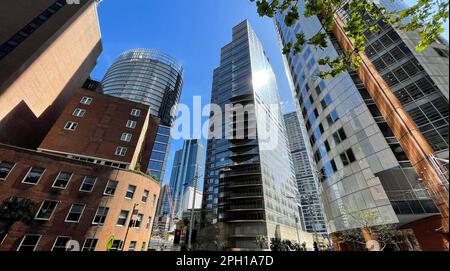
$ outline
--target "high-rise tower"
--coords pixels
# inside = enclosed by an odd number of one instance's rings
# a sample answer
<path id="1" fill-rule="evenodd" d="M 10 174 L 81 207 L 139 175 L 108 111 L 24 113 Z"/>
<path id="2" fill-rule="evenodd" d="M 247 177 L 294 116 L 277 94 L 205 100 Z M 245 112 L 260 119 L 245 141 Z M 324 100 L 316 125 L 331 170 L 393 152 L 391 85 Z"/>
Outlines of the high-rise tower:
<path id="1" fill-rule="evenodd" d="M 233 28 L 233 41 L 221 49 L 221 64 L 214 72 L 211 103 L 219 106 L 222 112 L 214 111 L 210 118 L 211 133 L 208 141 L 202 211 L 202 227 L 213 226 L 217 223 L 223 223 L 230 228 L 226 238 L 229 242 L 228 246 L 244 249 L 257 249 L 255 237 L 261 235 L 270 238 L 290 239 L 296 242 L 296 218 L 298 211 L 296 196 L 298 192 L 281 112 L 276 79 L 268 59 L 258 38 L 248 22 L 245 21 Z M 225 131 L 220 132 L 222 126 Z"/>
<path id="2" fill-rule="evenodd" d="M 183 79 L 183 67 L 172 57 L 162 52 L 149 49 L 134 49 L 121 54 L 108 70 L 102 81 L 103 93 L 110 95 L 149 105 L 151 115 L 161 118 L 161 124 L 157 136 L 148 169 L 149 173 L 161 181 L 164 178 L 165 166 L 170 144 L 170 129 L 175 116 L 176 108 L 181 94 Z"/>

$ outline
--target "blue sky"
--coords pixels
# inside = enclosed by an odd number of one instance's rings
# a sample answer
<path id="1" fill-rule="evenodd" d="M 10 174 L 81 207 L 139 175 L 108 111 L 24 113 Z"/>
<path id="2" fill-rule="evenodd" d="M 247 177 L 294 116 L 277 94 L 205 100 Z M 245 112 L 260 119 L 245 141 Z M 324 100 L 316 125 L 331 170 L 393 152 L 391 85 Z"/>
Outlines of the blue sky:
<path id="1" fill-rule="evenodd" d="M 104 50 L 92 75 L 95 79 L 100 80 L 114 60 L 121 52 L 134 48 L 151 48 L 163 51 L 178 59 L 184 66 L 184 86 L 180 102 L 188 105 L 192 105 L 192 96 L 198 95 L 202 97 L 202 104 L 209 104 L 212 81 L 212 71 L 220 64 L 220 48 L 231 41 L 232 27 L 245 19 L 249 20 L 259 37 L 273 66 L 277 77 L 281 100 L 285 102 L 292 100 L 286 77 L 274 25 L 271 19 L 258 17 L 254 4 L 246 0 L 134 0 L 120 1 L 106 0 L 99 5 L 99 14 Z M 182 141 L 172 141 L 171 152 L 166 170 L 166 180 L 170 177 L 171 163 L 174 151 L 182 147 Z M 294 110 L 291 102 L 285 106 L 285 110 Z"/>
<path id="2" fill-rule="evenodd" d="M 101 80 L 107 69 L 121 52 L 135 48 L 150 48 L 164 51 L 179 60 L 184 65 L 184 86 L 180 102 L 190 106 L 192 102 L 192 96 L 202 96 L 202 104 L 209 104 L 212 80 L 212 71 L 220 64 L 220 48 L 231 41 L 231 28 L 247 18 L 259 37 L 271 62 L 277 77 L 281 100 L 284 105 L 282 109 L 286 112 L 294 110 L 292 99 L 284 69 L 282 57 L 273 22 L 267 18 L 261 18 L 257 15 L 255 5 L 248 0 L 125 0 L 104 0 L 99 7 L 99 14 L 104 50 L 92 75 L 94 79 Z M 182 147 L 182 141 L 173 141 L 166 171 L 165 181 L 169 180 L 174 152 Z M 408 5 L 414 1 L 407 0 Z M 446 35 L 448 41 L 448 25 Z"/>

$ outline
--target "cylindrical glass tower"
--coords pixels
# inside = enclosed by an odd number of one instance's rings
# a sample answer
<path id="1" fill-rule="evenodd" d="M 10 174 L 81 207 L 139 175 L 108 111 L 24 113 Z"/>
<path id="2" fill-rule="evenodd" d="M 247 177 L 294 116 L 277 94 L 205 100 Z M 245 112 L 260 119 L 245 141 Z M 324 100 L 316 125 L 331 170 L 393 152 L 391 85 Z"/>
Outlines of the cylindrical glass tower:
<path id="1" fill-rule="evenodd" d="M 121 54 L 108 70 L 102 81 L 103 92 L 106 94 L 149 105 L 151 115 L 161 118 L 161 123 L 156 140 L 149 167 L 149 173 L 161 180 L 164 178 L 165 163 L 169 148 L 169 143 L 170 129 L 175 116 L 176 106 L 180 98 L 182 87 L 183 67 L 176 59 L 160 51 L 149 49 L 132 49 Z"/>

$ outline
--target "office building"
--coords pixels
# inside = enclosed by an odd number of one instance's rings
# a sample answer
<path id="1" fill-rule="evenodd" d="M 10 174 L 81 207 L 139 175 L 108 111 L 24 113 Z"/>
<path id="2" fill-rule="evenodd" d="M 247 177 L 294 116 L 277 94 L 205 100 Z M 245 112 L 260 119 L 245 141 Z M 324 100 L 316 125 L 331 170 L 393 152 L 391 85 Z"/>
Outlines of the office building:
<path id="1" fill-rule="evenodd" d="M 306 143 L 308 139 L 303 136 L 307 134 L 306 129 L 299 120 L 298 117 L 297 112 L 292 112 L 284 115 L 284 120 L 292 158 L 298 187 L 301 205 L 301 219 L 304 230 L 311 233 L 315 233 L 323 235 L 327 233 L 326 223 L 323 214 L 323 210 L 318 189 L 318 181 L 317 174 L 312 163 L 312 156 L 309 152 Z"/>
<path id="2" fill-rule="evenodd" d="M 201 166 L 203 155 L 203 146 L 199 140 L 195 139 L 185 140 L 182 149 L 175 152 L 174 160 L 169 184 L 171 193 L 173 210 L 175 217 L 180 217 L 184 210 L 183 205 L 188 204 L 184 202 L 185 196 L 185 192 L 187 192 L 189 187 L 193 189 L 195 185 L 195 178 L 200 176 L 202 168 Z"/>
<path id="3" fill-rule="evenodd" d="M 151 158 L 148 168 L 149 173 L 158 179 L 163 181 L 168 152 L 170 145 L 170 129 L 175 116 L 177 103 L 181 94 L 183 79 L 183 67 L 172 57 L 164 53 L 155 50 L 147 49 L 134 49 L 121 54 L 108 70 L 102 81 L 103 92 L 106 94 L 141 103 L 150 106 L 150 115 L 160 118 L 161 122 L 159 127 L 155 144 L 151 154 Z"/>
<path id="4" fill-rule="evenodd" d="M 224 223 L 231 228 L 226 238 L 228 247 L 245 250 L 258 249 L 254 238 L 260 235 L 272 238 L 289 239 L 297 242 L 296 219 L 298 212 L 296 197 L 298 192 L 283 121 L 275 76 L 260 41 L 246 20 L 233 28 L 233 41 L 222 48 L 220 66 L 214 70 L 211 103 L 219 105 L 222 110 L 221 114 L 215 112 L 210 118 L 210 122 L 215 129 L 222 125 L 216 124 L 218 120 L 222 120 L 224 131 L 221 137 L 212 137 L 208 140 L 202 209 L 202 227 L 206 228 L 218 223 Z M 226 107 L 237 107 L 241 105 L 250 108 L 247 112 L 230 110 Z"/>
<path id="5" fill-rule="evenodd" d="M 444 55 L 448 47 L 439 41 L 423 52 L 416 52 L 413 41 L 418 39 L 415 33 L 406 34 L 379 20 L 380 32 L 375 33 L 365 32 L 367 44 L 362 67 L 357 71 L 350 70 L 334 78 L 322 80 L 317 75 L 321 68 L 318 64 L 318 59 L 327 56 L 335 58 L 344 51 L 351 50 L 351 43 L 342 30 L 342 20 L 347 16 L 348 6 L 345 2 L 343 8 L 336 13 L 333 32 L 328 33 L 328 47 L 320 51 L 306 44 L 300 54 L 285 56 L 286 67 L 298 113 L 307 129 L 308 147 L 313 154 L 316 168 L 320 171 L 319 187 L 329 230 L 336 236 L 342 231 L 362 226 L 347 213 L 371 210 L 380 214 L 370 225 L 395 224 L 401 229 L 412 229 L 423 250 L 430 250 L 448 248 L 448 195 L 441 183 L 447 182 L 435 160 L 436 155 L 442 158 L 448 157 L 448 58 Z M 294 40 L 296 33 L 303 32 L 309 38 L 322 28 L 317 16 L 306 18 L 302 15 L 298 23 L 291 27 L 285 25 L 281 14 L 274 18 L 282 46 Z M 303 1 L 298 3 L 300 15 L 304 13 Z M 425 224 L 430 226 L 430 230 L 422 230 Z"/>
<path id="6" fill-rule="evenodd" d="M 0 143 L 30 148 L 37 148 L 65 107 L 71 97 L 83 84 L 93 69 L 102 50 L 101 36 L 98 22 L 97 9 L 97 1 L 91 0 L 81 0 L 79 5 L 68 5 L 66 0 L 17 0 L 13 1 L 1 1 L 0 6 L 1 13 L 0 22 Z"/>

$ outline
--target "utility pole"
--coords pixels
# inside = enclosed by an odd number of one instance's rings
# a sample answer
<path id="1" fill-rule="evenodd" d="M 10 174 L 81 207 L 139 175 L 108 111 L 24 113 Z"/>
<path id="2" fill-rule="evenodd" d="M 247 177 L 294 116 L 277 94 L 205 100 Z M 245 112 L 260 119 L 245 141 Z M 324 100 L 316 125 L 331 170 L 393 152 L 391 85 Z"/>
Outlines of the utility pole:
<path id="1" fill-rule="evenodd" d="M 138 203 L 134 203 L 130 218 L 130 222 L 128 224 L 126 232 L 122 246 L 121 252 L 122 250 L 123 252 L 126 242 L 130 227 L 131 227 L 133 216 L 137 206 L 139 205 Z"/>

